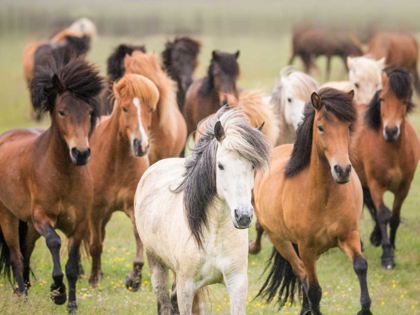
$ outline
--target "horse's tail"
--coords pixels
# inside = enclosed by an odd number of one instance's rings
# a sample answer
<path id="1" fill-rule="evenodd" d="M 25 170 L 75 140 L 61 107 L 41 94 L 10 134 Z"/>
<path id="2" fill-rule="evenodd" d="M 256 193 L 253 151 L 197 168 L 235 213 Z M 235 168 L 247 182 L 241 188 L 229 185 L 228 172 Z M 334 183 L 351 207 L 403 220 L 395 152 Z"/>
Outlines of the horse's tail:
<path id="1" fill-rule="evenodd" d="M 12 272 L 12 268 L 10 258 L 10 252 L 5 240 L 3 232 L 0 226 L 0 276 L 4 276 L 11 283 L 13 278 Z M 20 248 L 22 255 L 25 251 L 26 245 L 26 240 L 28 228 L 27 222 L 19 221 L 19 240 Z"/>
<path id="2" fill-rule="evenodd" d="M 266 271 L 271 264 L 272 266 L 269 275 L 258 293 L 256 297 L 262 297 L 269 303 L 273 300 L 276 295 L 278 295 L 278 302 L 282 308 L 288 301 L 293 305 L 295 294 L 297 288 L 299 297 L 302 297 L 302 287 L 298 279 L 294 273 L 291 265 L 274 247 L 266 269 Z M 296 245 L 293 245 L 297 253 L 298 253 L 298 249 Z"/>
<path id="3" fill-rule="evenodd" d="M 413 71 L 414 81 L 414 86 L 416 91 L 419 96 L 420 96 L 420 79 L 417 67 L 417 64 Z"/>

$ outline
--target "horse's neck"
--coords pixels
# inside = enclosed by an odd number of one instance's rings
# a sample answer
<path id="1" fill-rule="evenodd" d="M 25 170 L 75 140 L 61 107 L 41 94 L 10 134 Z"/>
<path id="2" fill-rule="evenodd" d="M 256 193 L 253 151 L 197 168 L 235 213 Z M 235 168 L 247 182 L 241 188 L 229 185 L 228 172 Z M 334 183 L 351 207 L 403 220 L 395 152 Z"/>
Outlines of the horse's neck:
<path id="1" fill-rule="evenodd" d="M 231 217 L 230 210 L 226 202 L 219 199 L 215 199 L 209 207 L 208 212 L 208 224 L 207 233 L 212 234 L 220 234 L 221 231 L 226 230 L 231 230 L 233 226 L 231 222 Z"/>

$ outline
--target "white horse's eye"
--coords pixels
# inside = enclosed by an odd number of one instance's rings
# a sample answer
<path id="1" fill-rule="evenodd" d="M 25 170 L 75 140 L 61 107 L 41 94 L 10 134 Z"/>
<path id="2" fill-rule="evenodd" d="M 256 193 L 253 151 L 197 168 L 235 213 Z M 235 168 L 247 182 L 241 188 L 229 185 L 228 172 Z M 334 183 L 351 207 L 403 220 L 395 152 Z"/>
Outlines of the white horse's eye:
<path id="1" fill-rule="evenodd" d="M 358 90 L 359 88 L 359 84 L 357 83 L 355 83 L 355 86 Z"/>
<path id="2" fill-rule="evenodd" d="M 252 164 L 252 169 L 255 170 L 255 166 L 253 165 Z"/>
<path id="3" fill-rule="evenodd" d="M 220 170 L 224 170 L 224 167 L 219 163 L 218 162 L 218 167 Z"/>
<path id="4" fill-rule="evenodd" d="M 287 100 L 290 104 L 292 101 L 292 99 L 291 98 L 287 98 Z"/>

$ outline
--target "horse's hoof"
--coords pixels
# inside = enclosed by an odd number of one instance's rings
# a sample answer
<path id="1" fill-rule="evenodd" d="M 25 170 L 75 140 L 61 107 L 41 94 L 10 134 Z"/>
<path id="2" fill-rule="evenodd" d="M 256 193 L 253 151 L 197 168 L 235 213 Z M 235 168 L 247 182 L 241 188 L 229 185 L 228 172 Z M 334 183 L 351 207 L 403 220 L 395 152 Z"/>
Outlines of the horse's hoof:
<path id="1" fill-rule="evenodd" d="M 98 283 L 101 282 L 102 278 L 102 273 L 97 274 L 99 275 L 95 275 L 91 274 L 89 278 L 89 284 L 91 288 L 96 288 Z"/>
<path id="2" fill-rule="evenodd" d="M 359 311 L 357 315 L 373 315 L 371 311 L 369 310 L 363 310 Z"/>
<path id="3" fill-rule="evenodd" d="M 382 258 L 382 267 L 389 270 L 394 269 L 396 266 L 396 264 L 393 257 L 389 257 L 385 258 Z"/>
<path id="4" fill-rule="evenodd" d="M 249 243 L 249 254 L 254 255 L 258 254 L 261 250 L 261 246 L 257 246 L 255 242 L 255 241 Z"/>
<path id="5" fill-rule="evenodd" d="M 371 233 L 370 240 L 372 245 L 376 247 L 379 247 L 381 244 L 382 240 L 382 236 L 380 230 L 373 229 L 375 230 Z"/>
<path id="6" fill-rule="evenodd" d="M 58 288 L 57 286 L 54 282 L 51 286 L 51 297 L 55 304 L 59 305 L 63 305 L 66 302 L 67 298 L 66 291 L 66 287 L 64 283 L 62 283 Z"/>
<path id="7" fill-rule="evenodd" d="M 136 281 L 129 278 L 129 276 L 128 275 L 125 279 L 125 284 L 127 289 L 133 292 L 134 292 L 138 291 L 141 285 L 141 276 L 140 279 Z"/>
<path id="8" fill-rule="evenodd" d="M 76 314 L 78 312 L 77 308 L 77 304 L 74 300 L 74 302 L 69 302 L 67 306 L 67 311 L 71 314 Z"/>

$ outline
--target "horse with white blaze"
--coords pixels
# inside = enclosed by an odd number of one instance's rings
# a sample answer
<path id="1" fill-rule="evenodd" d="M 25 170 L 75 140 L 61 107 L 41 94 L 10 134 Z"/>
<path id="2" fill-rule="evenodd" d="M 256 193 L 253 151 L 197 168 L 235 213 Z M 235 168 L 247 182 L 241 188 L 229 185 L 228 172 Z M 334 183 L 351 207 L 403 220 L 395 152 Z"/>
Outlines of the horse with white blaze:
<path id="1" fill-rule="evenodd" d="M 248 230 L 253 218 L 254 209 L 251 203 L 254 180 L 254 171 L 265 171 L 269 166 L 270 144 L 259 128 L 254 128 L 249 125 L 240 111 L 224 106 L 207 122 L 205 131 L 193 150 L 192 155 L 185 159 L 175 158 L 162 160 L 150 167 L 144 174 L 138 186 L 135 198 L 135 215 L 137 228 L 147 254 L 153 288 L 157 296 L 159 315 L 170 315 L 179 310 L 179 314 L 203 314 L 205 307 L 204 296 L 201 289 L 209 284 L 222 283 L 228 288 L 231 314 L 245 314 L 248 283 L 247 273 L 248 259 Z M 176 290 L 171 301 L 168 289 L 168 269 L 174 272 L 176 279 Z"/>

